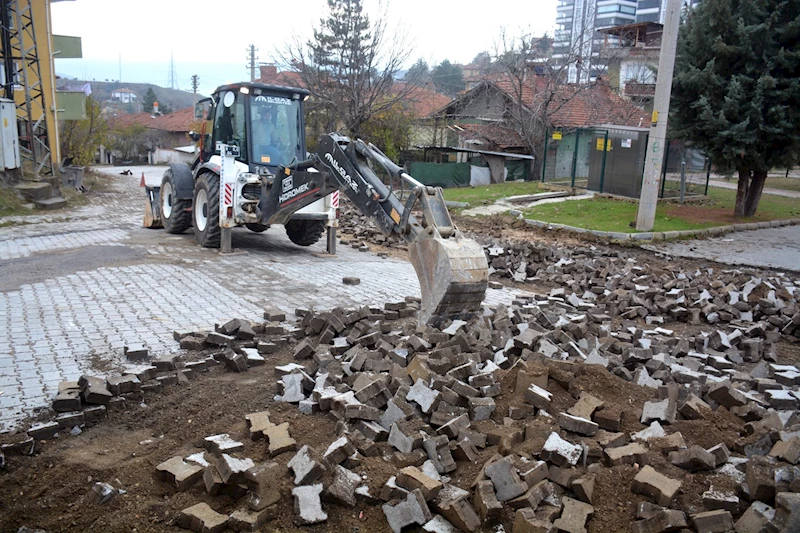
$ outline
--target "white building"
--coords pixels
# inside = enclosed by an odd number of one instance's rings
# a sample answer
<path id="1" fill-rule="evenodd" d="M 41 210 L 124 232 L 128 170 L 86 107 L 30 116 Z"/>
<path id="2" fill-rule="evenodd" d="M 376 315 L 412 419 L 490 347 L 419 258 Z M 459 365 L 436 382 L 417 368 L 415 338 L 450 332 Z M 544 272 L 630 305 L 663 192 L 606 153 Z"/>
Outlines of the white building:
<path id="1" fill-rule="evenodd" d="M 595 79 L 606 71 L 606 66 L 599 58 L 602 41 L 613 43 L 614 36 L 601 36 L 596 32 L 600 29 L 631 24 L 638 22 L 652 22 L 663 23 L 667 0 L 559 0 L 556 22 L 557 26 L 554 42 L 554 58 L 569 61 L 569 83 L 586 83 Z M 702 0 L 688 0 L 693 7 Z"/>
<path id="2" fill-rule="evenodd" d="M 636 15 L 636 22 L 654 22 L 664 24 L 667 4 L 667 0 L 638 0 Z M 700 3 L 703 0 L 683 0 L 681 4 L 688 3 L 693 7 Z"/>
<path id="3" fill-rule="evenodd" d="M 111 96 L 112 100 L 118 101 L 122 103 L 131 103 L 136 101 L 137 97 L 135 93 L 128 89 L 125 88 L 112 91 Z"/>

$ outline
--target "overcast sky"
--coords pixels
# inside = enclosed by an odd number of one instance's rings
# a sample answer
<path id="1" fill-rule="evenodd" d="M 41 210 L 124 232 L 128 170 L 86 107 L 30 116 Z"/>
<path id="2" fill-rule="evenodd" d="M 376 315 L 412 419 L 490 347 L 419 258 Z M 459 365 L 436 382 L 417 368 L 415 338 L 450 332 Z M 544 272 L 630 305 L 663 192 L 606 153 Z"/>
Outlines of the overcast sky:
<path id="1" fill-rule="evenodd" d="M 255 44 L 260 62 L 275 61 L 275 50 L 296 37 L 304 40 L 311 36 L 312 29 L 326 13 L 327 0 L 139 0 L 135 2 L 121 2 L 117 0 L 76 0 L 52 3 L 52 25 L 55 34 L 81 36 L 83 48 L 83 59 L 56 59 L 56 70 L 59 75 L 104 81 L 120 79 L 124 82 L 149 82 L 168 87 L 170 78 L 170 54 L 173 54 L 178 88 L 189 90 L 191 74 L 197 74 L 200 79 L 200 92 L 206 94 L 223 83 L 249 79 L 246 51 L 249 44 Z M 514 35 L 526 30 L 534 35 L 553 34 L 557 0 L 495 0 L 483 3 L 454 0 L 364 0 L 365 10 L 373 17 L 385 6 L 388 11 L 388 28 L 390 32 L 405 32 L 414 48 L 411 62 L 421 57 L 433 65 L 447 58 L 452 62 L 467 63 L 480 51 L 492 51 L 502 29 Z"/>

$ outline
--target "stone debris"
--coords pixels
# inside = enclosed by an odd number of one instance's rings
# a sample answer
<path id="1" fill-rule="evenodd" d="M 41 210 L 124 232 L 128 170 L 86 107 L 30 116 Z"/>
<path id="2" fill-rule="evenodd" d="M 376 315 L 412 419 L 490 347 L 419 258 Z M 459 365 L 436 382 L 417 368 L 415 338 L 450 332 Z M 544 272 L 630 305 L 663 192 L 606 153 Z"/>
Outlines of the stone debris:
<path id="1" fill-rule="evenodd" d="M 175 332 L 184 349 L 214 351 L 212 358 L 188 362 L 169 354 L 107 379 L 84 376 L 76 383 L 65 382 L 52 402 L 59 421 L 29 428 L 30 439 L 47 440 L 98 420 L 104 413 L 139 404 L 146 394 L 184 382 L 211 366 L 230 372 L 245 372 L 284 348 L 295 357 L 292 363 L 273 367 L 280 401 L 296 406 L 303 415 L 326 416 L 335 423 L 335 434 L 316 453 L 287 422 L 276 423 L 267 411 L 247 415 L 247 432 L 252 440 L 266 439 L 270 458 L 292 451 L 288 461 L 293 483 L 297 524 L 314 524 L 328 518 L 321 505 L 382 505 L 391 530 L 414 525 L 430 530 L 474 531 L 513 517 L 513 531 L 584 531 L 590 528 L 603 470 L 610 468 L 638 469 L 631 484 L 617 489 L 636 502 L 650 505 L 628 529 L 644 533 L 686 529 L 713 531 L 723 527 L 746 533 L 760 524 L 793 523 L 793 495 L 800 491 L 800 370 L 779 360 L 778 342 L 800 342 L 800 289 L 787 277 L 756 278 L 744 271 L 640 265 L 630 252 L 586 246 L 568 249 L 545 243 L 490 243 L 485 246 L 493 275 L 554 286 L 547 295 L 518 295 L 513 303 L 484 309 L 481 317 L 443 322 L 441 328 L 419 327 L 412 322 L 421 302 L 413 298 L 376 307 L 298 310 L 291 324 L 280 311 L 264 311 L 264 323 L 234 319 L 208 332 Z M 253 527 L 281 497 L 275 479 L 287 476 L 270 462 L 258 465 L 236 456 L 264 444 L 239 441 L 245 434 L 203 436 L 208 453 L 220 456 L 207 467 L 176 457 L 157 467 L 163 478 L 183 491 L 203 476 L 209 494 L 247 494 L 248 509 L 230 520 L 232 529 Z M 665 459 L 695 477 L 727 476 L 735 481 L 736 492 L 720 492 L 710 483 L 702 497 L 703 509 L 674 509 L 683 484 L 656 471 Z M 683 422 L 733 428 L 737 417 L 741 420 L 741 434 L 707 449 L 691 440 L 695 432 L 675 432 Z M 470 486 L 453 484 L 458 468 L 478 461 L 484 466 Z M 366 465 L 375 460 L 389 462 L 398 470 L 390 480 L 375 480 Z M 636 390 L 626 405 L 616 400 L 627 389 Z M 691 333 L 684 333 L 677 323 L 691 325 Z M 382 486 L 380 497 L 369 492 Z"/>
<path id="2" fill-rule="evenodd" d="M 90 503 L 100 505 L 98 504 L 103 504 L 109 501 L 120 492 L 117 489 L 108 483 L 97 482 L 92 487 L 87 495 L 87 499 Z"/>
<path id="3" fill-rule="evenodd" d="M 178 516 L 176 521 L 179 526 L 193 531 L 197 533 L 220 533 L 227 529 L 229 517 L 226 515 L 218 513 L 211 508 L 207 503 L 198 503 L 198 504 L 182 510 Z"/>
<path id="4" fill-rule="evenodd" d="M 328 517 L 326 512 L 323 510 L 320 495 L 323 491 L 323 484 L 315 484 L 296 487 L 291 491 L 294 498 L 295 522 L 299 525 L 308 525 L 320 523 L 326 521 Z"/>

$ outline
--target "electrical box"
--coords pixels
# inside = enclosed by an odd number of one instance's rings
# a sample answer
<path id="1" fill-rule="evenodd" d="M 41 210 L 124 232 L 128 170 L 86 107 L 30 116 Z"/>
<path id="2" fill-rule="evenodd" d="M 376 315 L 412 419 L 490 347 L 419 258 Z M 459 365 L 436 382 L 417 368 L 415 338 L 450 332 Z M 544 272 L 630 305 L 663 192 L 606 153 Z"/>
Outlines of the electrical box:
<path id="1" fill-rule="evenodd" d="M 16 114 L 16 104 L 11 100 L 0 97 L 0 160 L 4 170 L 11 169 L 15 169 L 20 167 L 20 153 Z"/>

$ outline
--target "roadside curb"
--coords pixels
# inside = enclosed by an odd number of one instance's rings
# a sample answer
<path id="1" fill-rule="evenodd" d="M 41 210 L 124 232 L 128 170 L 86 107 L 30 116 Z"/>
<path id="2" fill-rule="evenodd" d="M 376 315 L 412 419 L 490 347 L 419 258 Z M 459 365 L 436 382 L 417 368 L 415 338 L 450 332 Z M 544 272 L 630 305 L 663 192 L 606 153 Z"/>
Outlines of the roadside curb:
<path id="1" fill-rule="evenodd" d="M 643 243 L 648 243 L 690 238 L 697 238 L 722 235 L 726 233 L 796 225 L 800 224 L 800 218 L 760 222 L 744 223 L 693 230 L 658 232 L 626 233 L 593 230 L 537 220 L 523 218 L 525 223 L 546 230 L 559 230 L 582 235 L 590 235 L 610 242 L 615 241 Z M 508 210 L 510 215 L 522 218 L 522 212 L 515 210 Z"/>

